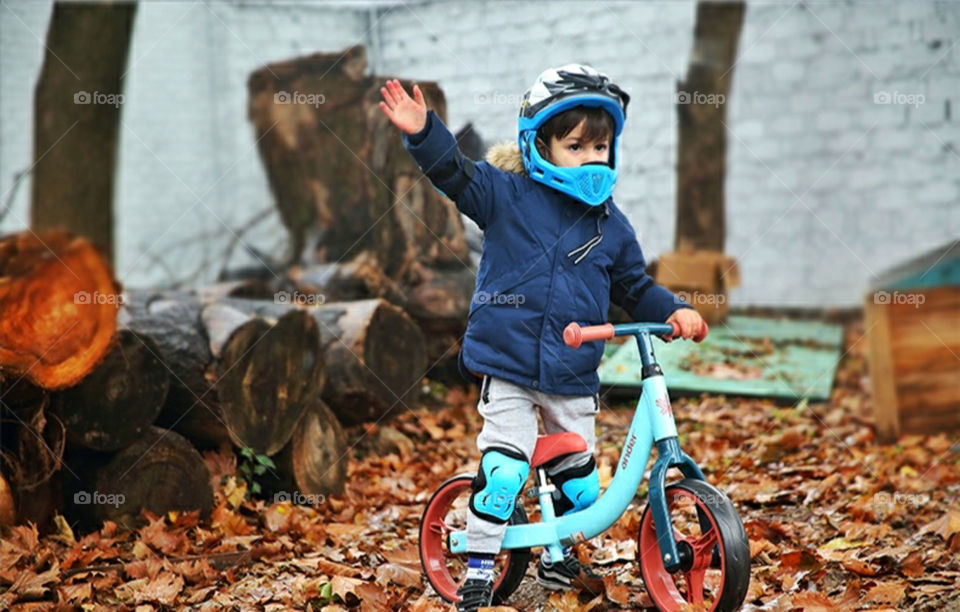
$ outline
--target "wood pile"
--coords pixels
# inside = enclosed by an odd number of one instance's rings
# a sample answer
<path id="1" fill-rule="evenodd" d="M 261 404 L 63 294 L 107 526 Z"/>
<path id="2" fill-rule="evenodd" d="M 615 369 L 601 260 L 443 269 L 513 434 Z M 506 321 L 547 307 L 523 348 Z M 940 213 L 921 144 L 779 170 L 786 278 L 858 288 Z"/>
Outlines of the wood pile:
<path id="1" fill-rule="evenodd" d="M 475 279 L 461 219 L 453 203 L 435 191 L 403 147 L 400 136 L 376 107 L 380 77 L 364 76 L 364 51 L 357 46 L 342 54 L 316 55 L 265 67 L 249 77 L 250 115 L 279 213 L 291 236 L 291 254 L 281 273 L 243 277 L 190 289 L 122 292 L 106 259 L 86 240 L 56 231 L 17 234 L 0 239 L 0 363 L 3 403 L 0 523 L 32 521 L 50 530 L 58 513 L 82 528 L 96 528 L 106 519 L 134 527 L 143 520 L 141 511 L 195 510 L 212 511 L 213 486 L 203 451 L 232 449 L 241 457 L 270 458 L 261 494 L 320 496 L 343 491 L 349 454 L 344 427 L 386 420 L 414 406 L 425 375 L 460 382 L 455 366 Z M 444 115 L 444 96 L 434 84 L 420 83 L 433 108 Z"/>

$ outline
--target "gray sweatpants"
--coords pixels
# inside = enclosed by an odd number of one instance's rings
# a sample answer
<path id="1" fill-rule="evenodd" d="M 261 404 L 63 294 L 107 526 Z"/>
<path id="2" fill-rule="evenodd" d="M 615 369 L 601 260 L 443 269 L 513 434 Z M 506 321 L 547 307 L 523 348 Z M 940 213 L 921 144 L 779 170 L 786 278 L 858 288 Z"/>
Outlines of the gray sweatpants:
<path id="1" fill-rule="evenodd" d="M 599 409 L 599 395 L 575 396 L 549 394 L 515 384 L 500 378 L 485 376 L 481 388 L 481 397 L 477 408 L 484 419 L 483 428 L 476 441 L 481 453 L 489 447 L 505 447 L 522 453 L 529 461 L 532 457 L 538 434 L 537 411 L 539 407 L 545 433 L 576 432 L 586 440 L 587 448 L 585 452 L 573 454 L 549 468 L 548 476 L 572 467 L 584 465 L 595 452 L 595 419 Z M 474 553 L 498 553 L 507 525 L 492 523 L 477 516 L 470 510 L 467 516 L 467 551 Z"/>

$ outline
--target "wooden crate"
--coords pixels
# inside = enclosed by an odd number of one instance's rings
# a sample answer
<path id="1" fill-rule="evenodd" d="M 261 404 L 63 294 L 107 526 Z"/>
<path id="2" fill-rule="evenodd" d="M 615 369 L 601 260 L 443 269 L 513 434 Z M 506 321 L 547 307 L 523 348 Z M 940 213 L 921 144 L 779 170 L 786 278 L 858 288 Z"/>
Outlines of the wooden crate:
<path id="1" fill-rule="evenodd" d="M 660 255 L 656 264 L 655 277 L 656 282 L 671 290 L 698 311 L 708 324 L 713 325 L 725 320 L 729 309 L 728 290 L 739 285 L 740 281 L 738 268 L 735 259 L 717 251 L 690 250 L 666 253 Z"/>
<path id="2" fill-rule="evenodd" d="M 866 298 L 865 309 L 871 384 L 873 389 L 875 422 L 879 440 L 890 441 L 907 433 L 929 434 L 960 429 L 960 285 L 952 284 L 960 259 L 954 245 L 945 250 L 920 258 L 929 264 L 931 256 L 941 255 L 929 266 L 912 266 L 898 270 Z M 948 283 L 940 286 L 924 286 L 930 282 Z"/>

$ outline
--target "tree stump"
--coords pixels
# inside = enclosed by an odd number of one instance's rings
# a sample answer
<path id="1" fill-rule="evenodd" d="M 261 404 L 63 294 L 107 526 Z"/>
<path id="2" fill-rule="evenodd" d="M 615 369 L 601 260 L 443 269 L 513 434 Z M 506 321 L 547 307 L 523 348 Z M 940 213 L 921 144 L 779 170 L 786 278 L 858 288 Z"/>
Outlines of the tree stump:
<path id="1" fill-rule="evenodd" d="M 366 58 L 364 47 L 355 46 L 342 53 L 319 54 L 271 64 L 252 73 L 248 81 L 249 117 L 255 128 L 259 150 L 281 217 L 292 238 L 291 261 L 337 263 L 351 258 L 364 249 L 371 252 L 388 278 L 401 279 L 412 260 L 429 265 L 450 265 L 470 261 L 463 226 L 455 205 L 435 191 L 402 146 L 401 136 L 378 108 L 379 90 L 385 77 L 365 76 Z M 444 118 L 446 102 L 436 83 L 419 83 L 429 106 Z"/>

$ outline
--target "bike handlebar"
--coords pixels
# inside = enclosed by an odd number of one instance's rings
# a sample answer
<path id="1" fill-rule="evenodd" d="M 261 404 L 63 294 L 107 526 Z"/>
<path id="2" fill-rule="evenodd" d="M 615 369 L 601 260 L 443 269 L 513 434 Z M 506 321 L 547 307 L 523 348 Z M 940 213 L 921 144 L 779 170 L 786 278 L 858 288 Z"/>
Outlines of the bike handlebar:
<path id="1" fill-rule="evenodd" d="M 666 323 L 630 323 L 615 325 L 611 323 L 582 327 L 577 322 L 571 322 L 563 331 L 564 343 L 573 348 L 579 348 L 583 342 L 599 340 L 609 340 L 616 336 L 646 333 L 672 338 L 679 335 L 680 331 L 678 324 L 674 322 Z M 705 323 L 702 332 L 692 339 L 698 342 L 707 335 L 707 327 Z"/>

